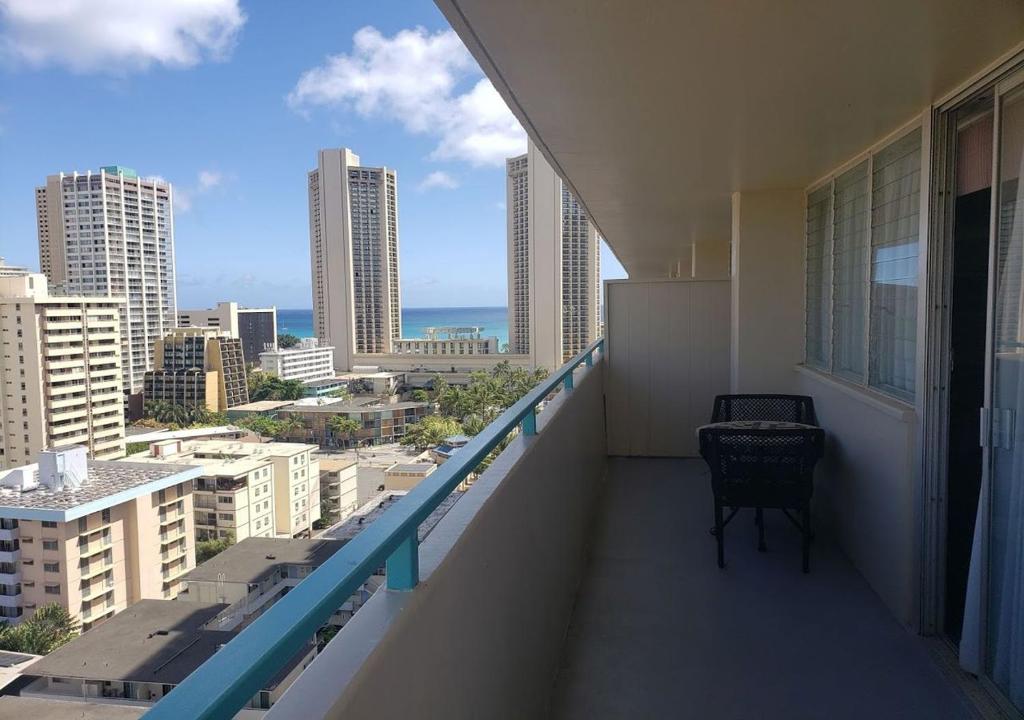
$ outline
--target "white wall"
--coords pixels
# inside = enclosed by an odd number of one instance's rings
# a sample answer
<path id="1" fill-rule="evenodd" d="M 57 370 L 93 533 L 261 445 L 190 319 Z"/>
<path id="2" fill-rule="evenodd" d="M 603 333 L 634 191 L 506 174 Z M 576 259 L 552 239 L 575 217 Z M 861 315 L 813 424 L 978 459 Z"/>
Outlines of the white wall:
<path id="1" fill-rule="evenodd" d="M 715 395 L 728 392 L 730 284 L 728 280 L 706 281 L 668 280 L 656 281 L 610 281 L 605 284 L 607 373 L 608 444 L 611 455 L 662 456 L 696 456 L 698 452 L 696 429 L 710 420 Z"/>
<path id="2" fill-rule="evenodd" d="M 777 393 L 791 390 L 794 380 L 793 365 L 802 361 L 804 338 L 804 297 L 805 195 L 803 190 L 770 191 L 734 193 L 732 197 L 732 289 L 731 388 L 733 393 Z"/>
<path id="3" fill-rule="evenodd" d="M 845 553 L 902 624 L 916 626 L 918 616 L 916 579 L 917 575 L 916 522 L 918 515 L 916 443 L 918 421 L 912 408 L 861 389 L 856 389 L 811 370 L 803 370 L 796 375 L 796 392 L 813 396 L 820 424 L 827 431 L 826 454 L 816 473 L 816 494 L 814 506 L 818 527 L 833 535 Z"/>
<path id="4" fill-rule="evenodd" d="M 266 716 L 268 720 L 326 718 L 411 718 L 428 717 L 510 719 L 544 717 L 584 561 L 584 547 L 606 466 L 601 360 L 590 370 L 577 370 L 575 391 L 559 394 L 538 417 L 539 434 L 530 438 L 518 437 L 444 517 L 420 547 L 422 583 L 412 592 L 379 591 L 361 608 Z"/>

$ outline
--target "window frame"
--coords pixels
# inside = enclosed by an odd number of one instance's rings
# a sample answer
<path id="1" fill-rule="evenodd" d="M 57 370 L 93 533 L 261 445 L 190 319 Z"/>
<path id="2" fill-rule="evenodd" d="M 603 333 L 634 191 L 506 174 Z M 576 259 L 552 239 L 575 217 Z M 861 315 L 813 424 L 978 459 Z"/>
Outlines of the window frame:
<path id="1" fill-rule="evenodd" d="M 921 389 L 917 386 L 912 394 L 896 393 L 884 387 L 871 385 L 871 338 L 872 334 L 871 313 L 873 293 L 872 272 L 873 233 L 872 228 L 875 156 L 913 132 L 920 132 L 920 169 L 922 180 L 919 190 L 919 214 L 927 205 L 927 189 L 924 183 L 926 156 L 929 150 L 922 116 L 917 116 L 827 173 L 804 189 L 804 217 L 803 230 L 804 272 L 803 317 L 804 341 L 801 366 L 813 372 L 825 375 L 834 380 L 903 405 L 915 406 Z M 866 293 L 864 297 L 863 357 L 863 377 L 858 380 L 834 372 L 835 359 L 835 180 L 866 161 L 868 165 L 868 219 L 865 247 L 865 273 Z M 808 280 L 808 254 L 807 229 L 809 197 L 825 187 L 829 187 L 829 263 L 828 328 L 822 328 L 822 335 L 827 338 L 827 365 L 823 367 L 807 362 Z M 918 225 L 918 259 L 927 251 L 921 244 L 927 233 L 926 226 Z M 919 302 L 915 308 L 916 320 L 920 327 L 920 295 L 924 278 L 918 275 Z M 920 348 L 915 354 L 915 376 L 919 374 Z"/>

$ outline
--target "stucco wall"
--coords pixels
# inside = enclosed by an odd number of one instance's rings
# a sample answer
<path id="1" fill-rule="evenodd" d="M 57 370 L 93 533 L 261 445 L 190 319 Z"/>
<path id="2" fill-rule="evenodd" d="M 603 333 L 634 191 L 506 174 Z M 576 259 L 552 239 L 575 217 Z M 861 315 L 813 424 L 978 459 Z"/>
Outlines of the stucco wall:
<path id="1" fill-rule="evenodd" d="M 558 663 L 580 575 L 593 507 L 604 477 L 606 456 L 602 386 L 602 360 L 591 370 L 579 369 L 572 394 L 560 393 L 538 418 L 539 435 L 515 440 L 443 519 L 421 546 L 421 584 L 410 593 L 379 591 L 342 630 L 269 713 L 268 719 L 299 718 L 424 717 L 424 707 L 437 718 L 542 718 Z"/>

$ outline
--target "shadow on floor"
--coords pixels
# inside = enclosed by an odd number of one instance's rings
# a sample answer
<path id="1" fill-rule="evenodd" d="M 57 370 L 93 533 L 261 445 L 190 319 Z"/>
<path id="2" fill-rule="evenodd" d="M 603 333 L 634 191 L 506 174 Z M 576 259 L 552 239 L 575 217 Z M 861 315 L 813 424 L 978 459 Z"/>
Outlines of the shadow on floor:
<path id="1" fill-rule="evenodd" d="M 608 484 L 587 568 L 577 600 L 552 701 L 551 717 L 560 720 L 620 718 L 686 718 L 742 720 L 947 719 L 976 717 L 962 697 L 933 664 L 921 640 L 901 627 L 836 547 L 819 538 L 812 547 L 811 574 L 801 574 L 799 534 L 778 511 L 766 511 L 767 553 L 757 553 L 753 510 L 741 511 L 726 530 L 726 570 L 716 567 L 710 481 L 703 461 L 610 458 Z"/>

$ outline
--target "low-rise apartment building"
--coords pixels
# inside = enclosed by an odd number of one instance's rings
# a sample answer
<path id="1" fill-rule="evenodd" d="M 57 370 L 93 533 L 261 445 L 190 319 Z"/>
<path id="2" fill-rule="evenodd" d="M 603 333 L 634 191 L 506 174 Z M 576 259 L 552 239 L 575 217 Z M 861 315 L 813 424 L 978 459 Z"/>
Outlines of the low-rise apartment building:
<path id="1" fill-rule="evenodd" d="M 129 458 L 145 462 L 171 462 L 202 467 L 202 473 L 196 484 L 196 533 L 199 540 L 233 537 L 238 541 L 250 537 L 296 537 L 310 534 L 313 522 L 320 518 L 319 462 L 311 455 L 318 448 L 311 444 L 280 442 L 261 443 L 213 440 L 155 442 L 150 449 Z"/>
<path id="2" fill-rule="evenodd" d="M 124 427 L 119 314 L 123 301 L 114 298 L 58 296 L 49 294 L 46 276 L 5 265 L 0 258 L 0 469 L 30 464 L 44 448 L 67 445 L 83 445 L 96 459 L 110 459 L 124 455 Z"/>
<path id="3" fill-rule="evenodd" d="M 179 327 L 209 327 L 218 328 L 223 334 L 240 339 L 244 359 L 247 365 L 258 364 L 260 352 L 277 348 L 277 322 L 276 307 L 262 308 L 249 308 L 241 306 L 235 302 L 218 302 L 215 308 L 203 310 L 178 310 L 177 317 Z"/>
<path id="4" fill-rule="evenodd" d="M 487 337 L 418 338 L 406 338 L 393 340 L 393 352 L 397 354 L 426 355 L 494 355 L 500 353 L 499 338 L 495 336 Z"/>
<path id="5" fill-rule="evenodd" d="M 212 412 L 223 412 L 229 408 L 248 402 L 248 389 L 241 342 L 238 338 L 226 336 L 214 328 L 193 327 L 176 329 L 157 342 L 154 353 L 155 369 L 144 374 L 144 402 L 161 401 L 179 405 L 204 408 Z"/>
<path id="6" fill-rule="evenodd" d="M 193 481 L 199 476 L 198 468 L 164 463 L 148 464 L 87 460 L 84 447 L 42 452 L 38 463 L 0 473 L 0 617 L 15 624 L 46 604 L 57 603 L 65 608 L 86 630 L 143 598 L 174 598 L 180 589 L 180 577 L 195 565 L 192 513 Z"/>
<path id="7" fill-rule="evenodd" d="M 324 447 L 338 447 L 351 444 L 353 440 L 361 444 L 379 444 L 395 442 L 405 435 L 407 426 L 433 412 L 433 405 L 421 402 L 383 402 L 378 398 L 357 398 L 309 405 L 296 403 L 278 410 L 278 419 L 296 418 L 302 421 L 303 427 L 294 429 L 288 439 L 310 441 Z M 362 428 L 355 433 L 355 438 L 336 435 L 330 426 L 330 419 L 339 415 L 350 417 L 360 422 Z"/>
<path id="8" fill-rule="evenodd" d="M 319 462 L 321 510 L 321 517 L 329 525 L 344 519 L 361 505 L 358 478 L 358 463 L 356 459 L 320 457 Z"/>
<path id="9" fill-rule="evenodd" d="M 433 462 L 419 462 L 415 463 L 396 463 L 384 470 L 385 491 L 400 490 L 408 491 L 415 487 L 439 467 Z"/>
<path id="10" fill-rule="evenodd" d="M 283 348 L 262 352 L 259 357 L 262 370 L 283 380 L 298 380 L 305 382 L 331 379 L 335 377 L 334 362 L 334 350 L 332 346 L 320 345 L 316 338 L 303 338 L 298 345 L 288 348 Z"/>

